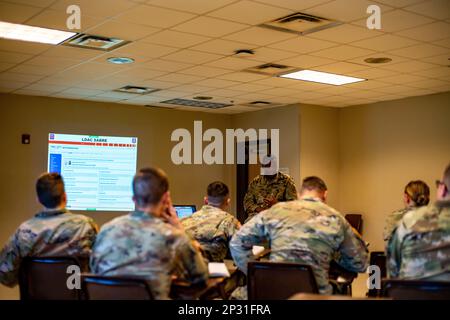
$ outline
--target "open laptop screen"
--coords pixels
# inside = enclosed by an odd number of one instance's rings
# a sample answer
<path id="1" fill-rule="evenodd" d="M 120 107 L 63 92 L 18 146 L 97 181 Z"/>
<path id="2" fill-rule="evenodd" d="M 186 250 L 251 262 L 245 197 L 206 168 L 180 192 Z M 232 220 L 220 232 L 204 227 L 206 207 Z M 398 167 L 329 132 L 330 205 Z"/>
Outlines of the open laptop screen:
<path id="1" fill-rule="evenodd" d="M 191 216 L 195 211 L 196 213 L 196 206 L 194 205 L 174 205 L 177 215 L 179 219 L 185 218 Z"/>

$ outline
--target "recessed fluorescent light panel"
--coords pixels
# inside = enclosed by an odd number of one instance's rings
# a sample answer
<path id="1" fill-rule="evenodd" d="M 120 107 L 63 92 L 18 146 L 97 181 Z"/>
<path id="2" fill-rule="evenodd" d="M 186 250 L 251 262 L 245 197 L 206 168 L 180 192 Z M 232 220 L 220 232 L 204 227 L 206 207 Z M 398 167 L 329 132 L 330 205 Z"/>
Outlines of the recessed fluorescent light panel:
<path id="1" fill-rule="evenodd" d="M 365 79 L 352 77 L 335 74 L 329 73 L 310 70 L 302 70 L 278 76 L 280 77 L 293 79 L 321 83 L 335 85 L 343 85 L 363 81 L 367 80 Z"/>
<path id="2" fill-rule="evenodd" d="M 61 43 L 66 40 L 77 34 L 77 33 L 58 30 L 39 27 L 30 26 L 21 24 L 17 24 L 0 21 L 0 38 L 33 42 L 36 42 L 55 45 Z"/>

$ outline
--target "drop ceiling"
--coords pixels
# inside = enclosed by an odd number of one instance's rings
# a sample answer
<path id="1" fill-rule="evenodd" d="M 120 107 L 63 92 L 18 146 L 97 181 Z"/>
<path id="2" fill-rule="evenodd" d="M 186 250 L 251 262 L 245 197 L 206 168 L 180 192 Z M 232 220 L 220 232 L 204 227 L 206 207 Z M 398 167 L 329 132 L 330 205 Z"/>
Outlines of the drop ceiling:
<path id="1" fill-rule="evenodd" d="M 254 0 L 151 0 L 147 1 L 119 0 L 0 0 L 0 21 L 10 22 L 66 30 L 66 7 L 75 3 L 80 5 L 82 14 L 81 26 L 84 33 L 119 38 L 132 42 L 110 52 L 0 39 L 0 92 L 18 94 L 155 106 L 190 110 L 194 108 L 160 103 L 172 99 L 191 99 L 196 96 L 211 96 L 213 103 L 234 104 L 222 109 L 197 109 L 206 112 L 238 113 L 294 103 L 302 103 L 341 107 L 450 91 L 450 0 Z M 299 69 L 305 68 L 363 78 L 369 80 L 339 87 L 276 77 L 242 71 L 266 63 L 284 64 Z M 298 11 L 342 22 L 339 26 L 303 36 L 257 27 L 262 23 L 288 15 Z M 365 27 L 366 9 L 371 4 L 378 4 L 382 10 L 382 30 L 370 30 Z M 144 95 L 117 92 L 113 90 L 127 85 L 156 88 L 156 92 Z M 135 64 L 115 65 L 107 62 L 108 57 L 124 56 L 134 58 Z M 390 57 L 392 62 L 376 65 L 363 62 L 368 57 Z M 255 54 L 248 57 L 237 57 L 232 54 L 238 49 L 253 49 Z M 255 101 L 264 101 L 272 104 L 250 104 Z"/>

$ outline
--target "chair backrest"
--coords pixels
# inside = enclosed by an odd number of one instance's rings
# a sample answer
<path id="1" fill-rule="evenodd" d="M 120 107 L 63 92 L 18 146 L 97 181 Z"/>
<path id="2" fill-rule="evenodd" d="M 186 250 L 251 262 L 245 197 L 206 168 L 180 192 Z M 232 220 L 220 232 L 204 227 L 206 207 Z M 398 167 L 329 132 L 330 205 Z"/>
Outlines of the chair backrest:
<path id="1" fill-rule="evenodd" d="M 74 265 L 79 267 L 81 272 L 83 268 L 77 258 L 73 257 L 25 257 L 22 262 L 19 271 L 19 278 L 20 296 L 21 300 L 79 300 L 81 297 L 81 290 L 75 288 L 70 290 L 67 284 L 69 277 L 74 274 L 68 271 L 68 267 Z"/>
<path id="2" fill-rule="evenodd" d="M 363 224 L 362 215 L 360 214 L 347 214 L 346 213 L 345 218 L 353 228 L 354 228 L 361 234 L 362 234 L 362 230 Z"/>
<path id="3" fill-rule="evenodd" d="M 280 300 L 287 299 L 297 292 L 313 293 L 318 293 L 318 288 L 311 266 L 296 263 L 252 261 L 248 263 L 248 274 L 247 278 L 248 296 L 248 300 Z"/>
<path id="4" fill-rule="evenodd" d="M 382 279 L 382 297 L 389 297 L 395 300 L 450 300 L 450 282 L 425 281 L 417 280 Z"/>
<path id="5" fill-rule="evenodd" d="M 91 300 L 153 300 L 153 296 L 148 282 L 144 279 L 113 276 L 102 276 L 87 274 L 82 274 L 82 286 L 86 299 Z"/>
<path id="6" fill-rule="evenodd" d="M 370 252 L 369 264 L 378 266 L 380 269 L 380 278 L 386 278 L 387 273 L 386 266 L 386 256 L 384 252 L 382 251 L 374 251 Z M 377 297 L 381 295 L 381 290 L 379 289 L 373 288 L 375 289 L 369 289 L 367 293 L 368 298 L 369 297 Z"/>

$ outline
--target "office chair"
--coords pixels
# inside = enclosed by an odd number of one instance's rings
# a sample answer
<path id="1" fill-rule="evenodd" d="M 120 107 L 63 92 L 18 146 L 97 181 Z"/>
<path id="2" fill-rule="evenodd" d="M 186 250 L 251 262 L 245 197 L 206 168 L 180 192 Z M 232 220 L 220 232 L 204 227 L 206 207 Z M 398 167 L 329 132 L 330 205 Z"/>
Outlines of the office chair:
<path id="1" fill-rule="evenodd" d="M 148 281 L 141 278 L 109 276 L 103 276 L 88 274 L 82 274 L 82 288 L 86 299 L 89 300 L 154 300 Z"/>
<path id="2" fill-rule="evenodd" d="M 380 269 L 380 275 L 381 279 L 386 278 L 387 273 L 386 264 L 386 256 L 384 252 L 382 251 L 372 251 L 374 252 L 370 252 L 369 264 L 378 266 Z M 369 289 L 367 293 L 368 298 L 369 297 L 377 297 L 381 295 L 381 290 L 379 289 Z"/>
<path id="3" fill-rule="evenodd" d="M 67 273 L 68 267 L 74 265 L 79 267 L 81 272 L 83 268 L 82 263 L 75 257 L 25 257 L 22 262 L 19 271 L 19 277 L 20 299 L 23 300 L 77 300 L 81 299 L 81 289 L 69 289 L 67 283 L 68 278 L 74 273 Z"/>
<path id="4" fill-rule="evenodd" d="M 362 234 L 362 230 L 363 224 L 362 215 L 360 214 L 347 214 L 346 213 L 345 218 L 353 228 L 354 228 L 361 234 Z"/>
<path id="5" fill-rule="evenodd" d="M 427 281 L 415 280 L 386 279 L 385 279 L 383 279 L 382 284 L 381 295 L 384 297 L 389 297 L 395 300 L 450 300 L 450 282 Z"/>
<path id="6" fill-rule="evenodd" d="M 250 261 L 248 265 L 247 283 L 248 295 L 248 300 L 280 300 L 287 299 L 296 293 L 300 292 L 313 293 L 318 293 L 318 288 L 311 266 L 295 263 L 289 263 Z"/>

